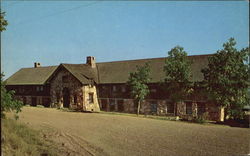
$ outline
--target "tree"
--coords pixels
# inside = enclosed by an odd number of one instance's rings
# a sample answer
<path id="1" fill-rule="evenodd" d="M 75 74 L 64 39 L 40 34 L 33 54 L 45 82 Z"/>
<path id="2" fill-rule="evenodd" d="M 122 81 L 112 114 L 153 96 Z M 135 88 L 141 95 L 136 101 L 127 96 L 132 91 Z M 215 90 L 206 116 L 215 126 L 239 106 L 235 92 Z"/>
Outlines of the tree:
<path id="1" fill-rule="evenodd" d="M 208 58 L 208 67 L 202 70 L 204 77 L 204 81 L 206 85 L 207 90 L 211 96 L 213 101 L 219 106 L 227 108 L 227 112 L 230 117 L 234 119 L 239 119 L 243 117 L 243 113 L 242 108 L 249 103 L 247 94 L 249 87 L 250 74 L 249 67 L 247 63 L 247 58 L 249 54 L 249 48 L 244 48 L 239 51 L 235 48 L 236 42 L 234 38 L 230 38 L 229 41 L 223 44 L 224 49 L 218 50 L 216 54 Z"/>
<path id="2" fill-rule="evenodd" d="M 129 85 L 131 90 L 131 94 L 137 103 L 137 115 L 139 115 L 140 107 L 141 107 L 141 103 L 145 98 L 148 95 L 149 91 L 148 85 L 147 85 L 150 81 L 149 72 L 150 74 L 150 68 L 148 63 L 147 63 L 143 66 L 137 66 L 137 70 L 135 72 L 131 73 L 130 74 L 128 82 L 128 86 Z"/>
<path id="3" fill-rule="evenodd" d="M 176 103 L 181 101 L 185 99 L 189 94 L 191 90 L 191 84 L 190 80 L 192 75 L 191 74 L 191 63 L 192 63 L 187 57 L 187 52 L 185 52 L 183 48 L 179 46 L 176 46 L 168 52 L 168 57 L 165 62 L 164 70 L 166 76 L 164 82 L 164 87 L 166 91 L 166 92 L 169 96 L 169 98 L 176 106 Z"/>
<path id="4" fill-rule="evenodd" d="M 13 91 L 7 91 L 5 87 L 5 84 L 3 80 L 4 74 L 1 73 L 1 118 L 4 118 L 5 117 L 5 113 L 3 112 L 14 111 L 15 111 L 15 117 L 18 118 L 17 114 L 20 112 L 23 105 L 23 103 L 17 100 L 13 99 L 13 96 L 15 92 Z"/>
<path id="5" fill-rule="evenodd" d="M 5 113 L 3 112 L 14 111 L 15 111 L 15 116 L 17 120 L 18 116 L 17 114 L 21 111 L 21 107 L 23 106 L 23 103 L 17 100 L 13 99 L 14 93 L 16 92 L 12 91 L 7 91 L 5 87 L 5 84 L 3 80 L 4 75 L 5 74 L 1 73 L 1 118 L 3 118 L 5 117 Z M 7 29 L 6 28 L 6 27 L 8 24 L 7 20 L 4 19 L 5 13 L 6 12 L 1 12 L 0 17 L 0 30 L 1 32 Z"/>
<path id="6" fill-rule="evenodd" d="M 1 12 L 0 17 L 0 30 L 1 32 L 7 29 L 6 28 L 6 27 L 8 24 L 7 20 L 4 19 L 5 13 L 6 12 Z"/>

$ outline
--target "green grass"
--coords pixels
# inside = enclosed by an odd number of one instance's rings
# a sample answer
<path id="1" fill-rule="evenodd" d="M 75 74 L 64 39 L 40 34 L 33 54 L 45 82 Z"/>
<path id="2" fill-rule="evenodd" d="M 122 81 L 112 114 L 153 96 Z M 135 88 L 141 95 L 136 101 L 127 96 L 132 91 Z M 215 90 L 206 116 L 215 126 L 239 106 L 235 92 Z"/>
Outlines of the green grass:
<path id="1" fill-rule="evenodd" d="M 65 112 L 78 112 L 76 110 L 68 108 L 57 108 L 57 109 L 62 111 Z"/>
<path id="2" fill-rule="evenodd" d="M 37 105 L 36 107 L 40 108 L 44 108 L 44 106 L 42 105 Z"/>
<path id="3" fill-rule="evenodd" d="M 2 129 L 1 138 L 1 143 L 2 153 L 1 155 L 7 156 L 11 155 L 12 156 L 38 156 L 42 155 L 51 156 L 56 155 L 56 152 L 54 151 L 49 143 L 44 141 L 41 137 L 38 131 L 31 129 L 25 125 L 20 123 L 18 123 L 18 121 L 11 119 L 1 119 L 1 131 Z"/>

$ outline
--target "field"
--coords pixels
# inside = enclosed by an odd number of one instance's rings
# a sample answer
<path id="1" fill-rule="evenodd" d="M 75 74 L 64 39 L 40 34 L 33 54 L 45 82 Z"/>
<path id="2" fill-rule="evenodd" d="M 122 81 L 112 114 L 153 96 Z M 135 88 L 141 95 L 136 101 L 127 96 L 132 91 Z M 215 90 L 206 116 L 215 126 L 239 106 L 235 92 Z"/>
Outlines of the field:
<path id="1" fill-rule="evenodd" d="M 146 156 L 160 156 L 164 155 L 175 156 L 226 156 L 244 154 L 249 153 L 250 144 L 249 146 L 250 134 L 248 128 L 239 128 L 219 125 L 207 124 L 204 125 L 177 121 L 171 121 L 132 117 L 131 116 L 115 115 L 96 113 L 64 112 L 56 109 L 46 108 L 24 107 L 22 113 L 21 111 L 19 121 L 26 124 L 33 129 L 40 130 L 44 139 L 52 140 L 61 152 L 60 155 L 98 155 L 102 156 L 106 155 L 117 156 L 137 155 Z"/>

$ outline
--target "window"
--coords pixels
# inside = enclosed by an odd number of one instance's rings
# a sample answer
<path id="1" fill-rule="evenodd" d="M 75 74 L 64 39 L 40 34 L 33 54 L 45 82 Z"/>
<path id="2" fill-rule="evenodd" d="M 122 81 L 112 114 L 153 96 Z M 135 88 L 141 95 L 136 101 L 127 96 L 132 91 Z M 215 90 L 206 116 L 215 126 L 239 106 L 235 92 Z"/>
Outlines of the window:
<path id="1" fill-rule="evenodd" d="M 94 103 L 94 96 L 93 98 L 94 93 L 89 93 L 89 103 Z"/>
<path id="2" fill-rule="evenodd" d="M 122 92 L 126 92 L 126 87 L 124 86 L 120 87 L 122 88 Z"/>
<path id="3" fill-rule="evenodd" d="M 99 100 L 101 101 L 101 110 L 102 110 L 106 111 L 107 109 L 107 101 L 108 100 L 104 99 Z"/>
<path id="4" fill-rule="evenodd" d="M 65 76 L 62 76 L 62 82 L 64 83 L 68 83 L 69 82 L 69 78 L 66 74 Z"/>
<path id="5" fill-rule="evenodd" d="M 174 103 L 172 102 L 168 102 L 167 105 L 167 113 L 174 113 Z"/>
<path id="6" fill-rule="evenodd" d="M 156 113 L 157 111 L 157 103 L 158 102 L 154 101 L 149 102 L 151 103 L 151 111 L 152 113 Z"/>
<path id="7" fill-rule="evenodd" d="M 192 102 L 186 102 L 186 114 L 191 115 L 192 113 Z"/>
<path id="8" fill-rule="evenodd" d="M 38 92 L 40 91 L 40 87 L 38 85 L 36 88 L 37 93 Z"/>
<path id="9" fill-rule="evenodd" d="M 120 112 L 124 111 L 123 100 L 119 100 L 117 101 L 118 105 L 118 111 L 120 111 Z"/>
<path id="10" fill-rule="evenodd" d="M 37 98 L 36 97 L 32 97 L 31 102 L 31 106 L 37 106 Z"/>
<path id="11" fill-rule="evenodd" d="M 115 111 L 115 100 L 113 99 L 111 99 L 109 100 L 110 104 L 110 111 Z"/>
<path id="12" fill-rule="evenodd" d="M 43 86 L 37 86 L 36 89 L 37 92 L 39 92 L 43 91 Z"/>
<path id="13" fill-rule="evenodd" d="M 114 92 L 118 90 L 117 89 L 116 86 L 113 86 L 113 90 Z"/>

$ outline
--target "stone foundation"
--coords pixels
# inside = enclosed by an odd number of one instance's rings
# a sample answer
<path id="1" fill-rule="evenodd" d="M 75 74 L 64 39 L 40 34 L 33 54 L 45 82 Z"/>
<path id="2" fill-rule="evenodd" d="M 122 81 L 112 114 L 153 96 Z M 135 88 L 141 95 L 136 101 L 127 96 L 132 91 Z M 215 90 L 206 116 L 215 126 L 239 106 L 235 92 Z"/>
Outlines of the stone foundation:
<path id="1" fill-rule="evenodd" d="M 187 101 L 192 104 L 191 105 L 191 109 L 192 113 L 191 114 L 187 114 L 186 102 L 179 102 L 175 105 L 171 107 L 175 107 L 174 108 L 172 113 L 168 113 L 166 109 L 170 109 L 168 103 L 170 102 L 167 100 L 145 99 L 147 100 L 142 101 L 140 110 L 140 114 L 153 115 L 167 115 L 167 116 L 171 115 L 178 116 L 183 119 L 190 120 L 196 118 L 202 114 L 198 114 L 198 106 L 196 101 Z M 136 104 L 135 104 L 133 99 L 108 98 L 99 98 L 99 102 L 101 110 L 106 111 L 112 111 L 130 113 L 136 113 L 137 109 Z M 216 107 L 210 103 L 200 102 L 204 106 L 205 110 L 204 114 L 205 113 L 209 115 L 207 115 L 207 120 L 221 121 L 224 118 L 223 113 L 221 109 Z M 119 110 L 118 111 L 119 105 L 124 105 L 121 107 L 125 108 L 121 111 L 122 110 Z M 156 111 L 151 108 L 154 108 L 151 106 L 156 104 L 156 106 L 157 104 Z M 119 99 L 123 101 L 123 103 L 118 103 Z"/>

